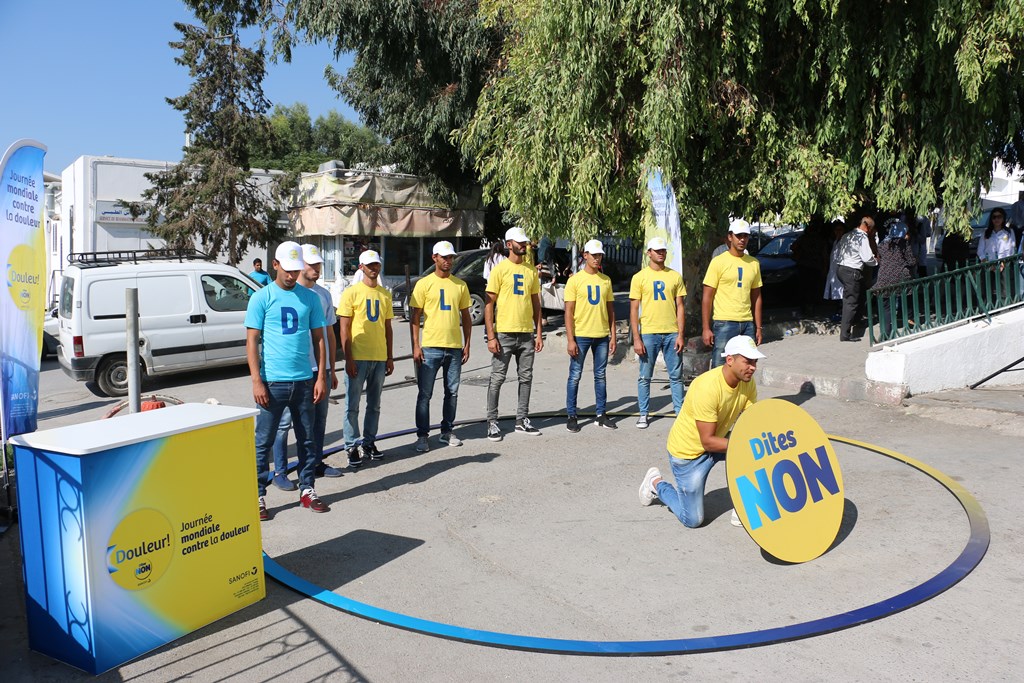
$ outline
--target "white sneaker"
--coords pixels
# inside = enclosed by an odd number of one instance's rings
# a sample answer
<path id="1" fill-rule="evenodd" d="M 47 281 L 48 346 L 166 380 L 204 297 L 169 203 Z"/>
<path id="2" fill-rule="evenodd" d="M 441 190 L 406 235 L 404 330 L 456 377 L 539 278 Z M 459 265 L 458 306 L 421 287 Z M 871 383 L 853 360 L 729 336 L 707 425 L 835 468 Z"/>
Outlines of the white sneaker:
<path id="1" fill-rule="evenodd" d="M 463 441 L 453 433 L 449 432 L 440 435 L 439 440 L 443 446 L 458 447 L 463 445 Z"/>
<path id="2" fill-rule="evenodd" d="M 648 428 L 649 424 L 648 416 L 645 414 L 641 414 L 638 418 L 636 422 L 636 427 L 639 429 L 644 429 Z"/>
<path id="3" fill-rule="evenodd" d="M 658 468 L 652 467 L 647 471 L 639 489 L 639 497 L 640 501 L 643 506 L 650 506 L 657 497 L 653 484 L 653 480 L 661 478 L 661 474 Z"/>
<path id="4" fill-rule="evenodd" d="M 415 448 L 416 452 L 424 453 L 429 451 L 428 436 L 419 436 L 416 441 Z"/>
<path id="5" fill-rule="evenodd" d="M 732 526 L 739 527 L 743 526 L 735 509 L 733 509 L 730 522 Z"/>

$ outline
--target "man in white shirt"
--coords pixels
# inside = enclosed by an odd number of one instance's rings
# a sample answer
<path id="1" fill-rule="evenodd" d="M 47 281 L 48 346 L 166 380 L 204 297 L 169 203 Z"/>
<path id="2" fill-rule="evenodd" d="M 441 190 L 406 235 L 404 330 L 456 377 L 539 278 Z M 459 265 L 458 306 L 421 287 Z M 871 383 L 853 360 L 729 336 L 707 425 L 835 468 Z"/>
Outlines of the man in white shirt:
<path id="1" fill-rule="evenodd" d="M 840 329 L 840 341 L 859 341 L 852 336 L 853 323 L 857 313 L 864 288 L 865 267 L 877 265 L 875 239 L 875 221 L 871 216 L 864 216 L 856 229 L 849 232 L 841 238 L 839 249 L 839 264 L 837 270 L 837 276 L 843 286 L 843 302 Z"/>

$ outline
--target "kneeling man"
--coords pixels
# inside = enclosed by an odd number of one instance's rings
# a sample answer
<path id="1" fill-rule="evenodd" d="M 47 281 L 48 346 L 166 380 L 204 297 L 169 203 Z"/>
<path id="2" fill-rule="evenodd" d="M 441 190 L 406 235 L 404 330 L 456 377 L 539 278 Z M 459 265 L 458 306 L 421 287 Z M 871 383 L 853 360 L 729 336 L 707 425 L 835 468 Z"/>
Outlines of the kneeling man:
<path id="1" fill-rule="evenodd" d="M 724 459 L 729 443 L 727 435 L 741 413 L 757 400 L 756 386 L 752 379 L 758 360 L 766 357 L 757 348 L 752 337 L 740 335 L 728 340 L 723 353 L 725 364 L 705 372 L 692 382 L 681 410 L 670 431 L 667 444 L 671 469 L 676 481 L 676 488 L 664 480 L 658 468 L 649 469 L 639 489 L 640 504 L 649 505 L 658 497 L 686 527 L 697 528 L 704 522 L 704 500 L 706 480 L 714 464 Z M 734 510 L 732 525 L 741 526 Z"/>

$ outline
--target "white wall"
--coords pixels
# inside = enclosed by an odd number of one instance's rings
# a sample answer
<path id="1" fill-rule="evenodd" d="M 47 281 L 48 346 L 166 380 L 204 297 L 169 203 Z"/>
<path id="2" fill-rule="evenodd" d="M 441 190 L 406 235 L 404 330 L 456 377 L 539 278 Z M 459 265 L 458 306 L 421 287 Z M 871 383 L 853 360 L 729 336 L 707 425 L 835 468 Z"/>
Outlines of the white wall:
<path id="1" fill-rule="evenodd" d="M 896 344 L 868 355 L 865 366 L 866 375 L 869 380 L 898 384 L 906 384 L 911 395 L 966 387 L 1024 356 L 1024 308 L 1019 308 L 993 316 L 991 322 L 977 321 L 918 339 Z M 1012 370 L 1001 374 L 986 382 L 983 386 L 1012 385 L 1024 384 L 1024 362 Z"/>
<path id="2" fill-rule="evenodd" d="M 1009 170 L 1000 162 L 996 162 L 993 166 L 993 174 L 991 184 L 987 192 L 983 192 L 981 196 L 983 209 L 992 204 L 1012 204 L 1018 200 L 1019 192 L 1024 191 L 1024 182 L 1020 182 L 1021 172 L 1014 172 Z"/>
<path id="3" fill-rule="evenodd" d="M 165 242 L 148 232 L 145 215 L 133 219 L 127 210 L 116 206 L 119 201 L 141 201 L 143 192 L 151 186 L 144 174 L 169 170 L 174 164 L 170 162 L 110 157 L 82 156 L 61 172 L 63 195 L 57 234 L 58 244 L 49 246 L 48 253 L 52 252 L 50 267 L 50 280 L 58 282 L 69 253 L 146 249 L 152 246 L 163 246 Z M 268 263 L 266 250 L 255 248 L 248 251 L 239 267 L 246 272 L 250 269 L 252 258 L 259 257 Z M 264 186 L 274 173 L 256 172 L 257 181 Z"/>

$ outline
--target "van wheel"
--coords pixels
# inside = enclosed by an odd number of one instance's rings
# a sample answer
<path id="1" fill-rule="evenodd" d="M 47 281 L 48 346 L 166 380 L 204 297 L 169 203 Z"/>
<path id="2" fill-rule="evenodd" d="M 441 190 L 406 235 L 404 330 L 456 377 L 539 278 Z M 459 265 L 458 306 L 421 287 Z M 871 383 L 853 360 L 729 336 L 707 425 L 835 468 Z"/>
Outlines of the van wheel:
<path id="1" fill-rule="evenodd" d="M 107 356 L 99 365 L 95 377 L 98 387 L 106 395 L 112 397 L 122 397 L 128 394 L 128 367 L 125 353 Z"/>

